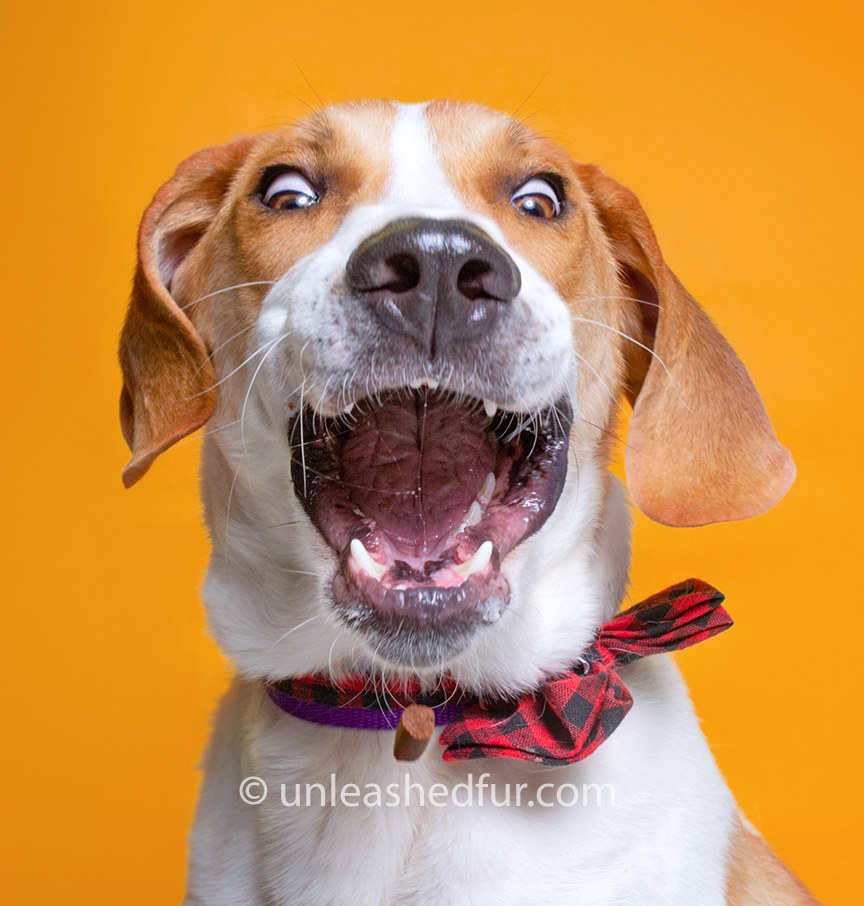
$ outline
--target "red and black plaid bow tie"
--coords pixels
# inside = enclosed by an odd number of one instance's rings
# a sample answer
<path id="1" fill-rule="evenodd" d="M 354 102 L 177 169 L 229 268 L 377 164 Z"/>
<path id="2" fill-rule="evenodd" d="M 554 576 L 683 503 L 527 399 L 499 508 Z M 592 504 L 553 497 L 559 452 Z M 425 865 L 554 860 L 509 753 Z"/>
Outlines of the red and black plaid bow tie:
<path id="1" fill-rule="evenodd" d="M 692 579 L 669 588 L 622 612 L 601 626 L 593 644 L 586 649 L 573 669 L 558 677 L 542 681 L 537 689 L 512 702 L 496 702 L 460 697 L 452 682 L 444 681 L 436 696 L 422 695 L 417 684 L 409 683 L 397 690 L 370 685 L 366 677 L 350 677 L 335 684 L 329 678 L 317 675 L 290 679 L 266 686 L 271 699 L 284 711 L 317 723 L 373 729 L 395 728 L 403 707 L 412 701 L 428 704 L 436 710 L 436 723 L 445 725 L 438 742 L 447 747 L 442 757 L 448 761 L 490 757 L 511 757 L 551 765 L 574 763 L 590 755 L 621 723 L 633 701 L 617 670 L 647 655 L 675 651 L 712 637 L 730 627 L 733 622 L 721 605 L 724 596 L 705 582 Z"/>
<path id="2" fill-rule="evenodd" d="M 467 708 L 460 719 L 447 724 L 438 741 L 447 747 L 444 760 L 507 756 L 552 765 L 577 762 L 591 754 L 624 719 L 633 701 L 617 670 L 642 657 L 687 647 L 716 635 L 730 627 L 733 621 L 721 605 L 723 594 L 700 580 L 692 579 L 673 586 L 624 611 L 602 625 L 593 644 L 585 652 L 573 671 L 542 683 L 536 692 L 524 695 L 517 703 L 502 707 L 478 703 Z"/>

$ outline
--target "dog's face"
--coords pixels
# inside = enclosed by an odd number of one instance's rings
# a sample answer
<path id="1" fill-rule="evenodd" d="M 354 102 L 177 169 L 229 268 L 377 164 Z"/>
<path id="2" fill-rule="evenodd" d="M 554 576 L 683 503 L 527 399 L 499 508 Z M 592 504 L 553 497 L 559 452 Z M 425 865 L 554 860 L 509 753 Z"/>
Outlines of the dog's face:
<path id="1" fill-rule="evenodd" d="M 665 266 L 645 215 L 630 192 L 509 118 L 478 107 L 441 102 L 407 107 L 383 102 L 336 107 L 275 133 L 241 140 L 193 155 L 157 195 L 142 222 L 136 283 L 120 349 L 125 381 L 121 415 L 133 455 L 124 479 L 134 483 L 161 451 L 202 424 L 208 423 L 203 489 L 216 554 L 260 589 L 258 573 L 311 573 L 317 583 L 313 615 L 331 618 L 330 662 L 340 634 L 388 665 L 443 668 L 474 650 L 524 594 L 526 550 L 535 534 L 578 531 L 586 543 L 599 542 L 608 487 L 586 478 L 604 469 L 621 396 L 635 404 L 626 456 L 631 494 L 645 513 L 668 524 L 689 525 L 753 515 L 772 505 L 791 484 L 793 469 L 738 358 Z M 263 608 L 234 595 L 233 639 L 248 672 L 280 670 L 263 651 L 291 626 L 292 600 Z"/>

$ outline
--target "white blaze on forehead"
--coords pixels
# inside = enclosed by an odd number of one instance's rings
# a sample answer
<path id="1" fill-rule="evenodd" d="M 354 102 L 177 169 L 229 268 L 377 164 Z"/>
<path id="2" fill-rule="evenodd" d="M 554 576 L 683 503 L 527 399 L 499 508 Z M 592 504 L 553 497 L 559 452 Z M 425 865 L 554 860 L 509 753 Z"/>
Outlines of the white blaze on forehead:
<path id="1" fill-rule="evenodd" d="M 390 139 L 390 176 L 387 195 L 382 201 L 387 204 L 455 208 L 464 207 L 446 179 L 429 132 L 426 111 L 427 103 L 413 104 L 399 104 L 397 113 Z"/>

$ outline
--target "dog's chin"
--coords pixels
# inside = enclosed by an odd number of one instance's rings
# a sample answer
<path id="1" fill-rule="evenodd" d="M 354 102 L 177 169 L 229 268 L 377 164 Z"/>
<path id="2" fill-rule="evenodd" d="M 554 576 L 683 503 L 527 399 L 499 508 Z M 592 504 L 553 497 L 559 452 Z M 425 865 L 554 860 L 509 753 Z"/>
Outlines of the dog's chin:
<path id="1" fill-rule="evenodd" d="M 433 390 L 404 388 L 365 399 L 337 417 L 325 418 L 305 407 L 289 425 L 294 490 L 315 527 L 334 552 L 338 565 L 332 584 L 331 607 L 342 622 L 362 636 L 380 661 L 396 667 L 442 666 L 467 648 L 482 628 L 496 622 L 509 605 L 510 588 L 501 566 L 513 549 L 543 525 L 556 506 L 566 478 L 568 441 L 572 417 L 566 401 L 531 414 L 491 411 L 481 400 Z"/>

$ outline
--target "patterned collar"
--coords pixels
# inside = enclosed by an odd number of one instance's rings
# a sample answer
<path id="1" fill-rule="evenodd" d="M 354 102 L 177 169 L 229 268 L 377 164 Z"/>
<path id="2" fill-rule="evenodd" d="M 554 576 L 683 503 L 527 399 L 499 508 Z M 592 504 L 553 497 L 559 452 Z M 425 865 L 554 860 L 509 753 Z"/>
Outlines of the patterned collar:
<path id="1" fill-rule="evenodd" d="M 462 693 L 450 679 L 443 679 L 434 693 L 423 693 L 418 683 L 410 680 L 395 688 L 356 674 L 335 682 L 321 673 L 265 684 L 270 699 L 284 712 L 314 723 L 371 730 L 395 729 L 407 704 L 423 704 L 433 709 L 436 725 L 444 727 L 438 742 L 446 747 L 442 758 L 451 761 L 488 757 L 510 757 L 550 765 L 570 764 L 589 756 L 621 723 L 633 701 L 617 670 L 642 657 L 688 647 L 728 629 L 733 622 L 721 604 L 724 596 L 701 580 L 691 579 L 673 586 L 616 615 L 600 627 L 594 641 L 565 674 L 541 680 L 534 690 L 517 699 L 495 702 Z"/>

